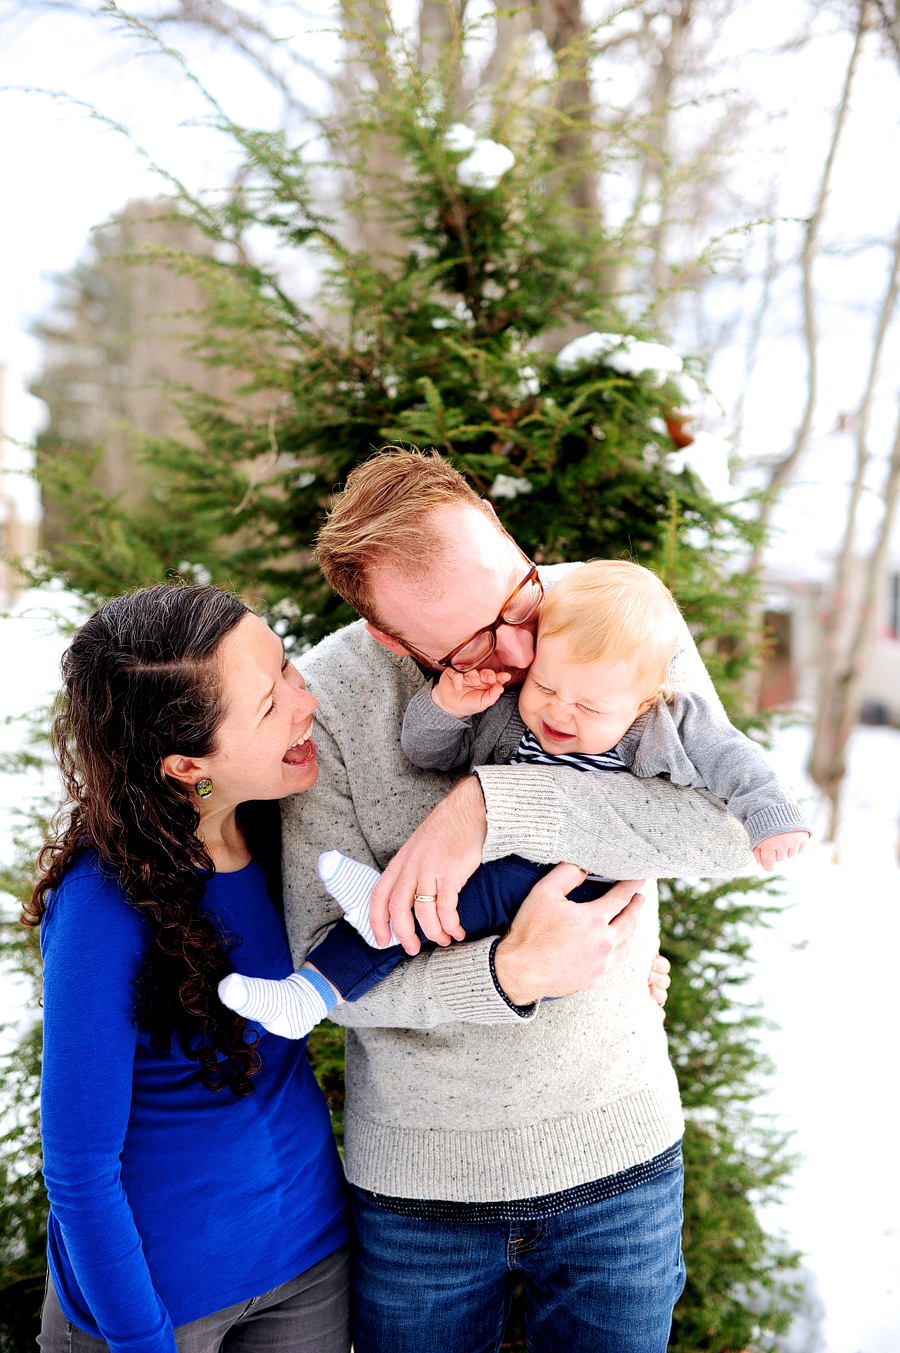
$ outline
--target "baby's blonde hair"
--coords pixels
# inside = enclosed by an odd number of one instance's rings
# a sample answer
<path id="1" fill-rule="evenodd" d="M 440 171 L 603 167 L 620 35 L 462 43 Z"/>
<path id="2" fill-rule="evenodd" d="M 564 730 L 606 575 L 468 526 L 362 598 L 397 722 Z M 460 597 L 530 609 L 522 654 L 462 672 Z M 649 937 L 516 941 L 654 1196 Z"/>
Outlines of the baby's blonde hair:
<path id="1" fill-rule="evenodd" d="M 653 572 L 636 564 L 614 560 L 593 561 L 572 571 L 548 591 L 541 610 L 538 637 L 565 636 L 574 662 L 594 662 L 609 658 L 620 661 L 638 660 L 638 680 L 656 688 L 669 698 L 666 675 L 680 636 L 680 613 L 671 593 Z"/>

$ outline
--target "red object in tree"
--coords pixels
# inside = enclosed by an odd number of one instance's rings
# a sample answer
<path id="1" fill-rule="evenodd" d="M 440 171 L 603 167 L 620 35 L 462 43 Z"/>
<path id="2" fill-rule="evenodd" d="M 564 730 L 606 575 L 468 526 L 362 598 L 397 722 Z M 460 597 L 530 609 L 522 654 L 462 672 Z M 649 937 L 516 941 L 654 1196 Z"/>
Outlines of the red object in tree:
<path id="1" fill-rule="evenodd" d="M 687 416 L 683 415 L 676 411 L 670 411 L 663 415 L 667 430 L 676 448 L 683 449 L 693 443 L 694 439 L 684 428 L 684 423 L 688 421 Z"/>

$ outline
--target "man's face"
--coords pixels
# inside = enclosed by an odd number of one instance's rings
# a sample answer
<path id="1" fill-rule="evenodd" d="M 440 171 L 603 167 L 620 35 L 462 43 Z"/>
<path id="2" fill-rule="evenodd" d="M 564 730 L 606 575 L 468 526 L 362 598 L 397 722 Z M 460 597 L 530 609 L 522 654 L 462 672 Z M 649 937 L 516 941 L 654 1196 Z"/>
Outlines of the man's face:
<path id="1" fill-rule="evenodd" d="M 468 505 L 447 505 L 431 513 L 436 540 L 446 542 L 439 559 L 424 580 L 411 580 L 389 567 L 375 573 L 372 580 L 376 609 L 386 628 L 406 640 L 417 653 L 436 662 L 482 627 L 491 625 L 519 582 L 526 576 L 528 566 L 511 539 L 485 515 Z M 539 611 L 522 626 L 500 625 L 496 631 L 496 647 L 480 668 L 509 672 L 516 683 L 521 681 L 534 656 L 534 641 Z M 371 625 L 371 633 L 394 652 L 406 653 L 410 650 Z"/>

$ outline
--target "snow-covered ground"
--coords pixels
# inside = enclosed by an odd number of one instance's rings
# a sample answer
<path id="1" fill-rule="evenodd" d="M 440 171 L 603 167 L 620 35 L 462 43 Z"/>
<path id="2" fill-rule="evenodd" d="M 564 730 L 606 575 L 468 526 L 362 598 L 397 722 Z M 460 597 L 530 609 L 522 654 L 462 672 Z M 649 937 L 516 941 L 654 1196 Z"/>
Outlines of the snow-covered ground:
<path id="1" fill-rule="evenodd" d="M 860 727 L 853 738 L 839 864 L 831 848 L 815 844 L 783 870 L 785 909 L 756 943 L 757 968 L 748 997 L 762 999 L 766 1013 L 781 1029 L 765 1034 L 765 1047 L 778 1067 L 762 1106 L 795 1134 L 793 1147 L 803 1156 L 784 1204 L 772 1209 L 766 1221 L 807 1254 L 810 1319 L 799 1321 L 784 1353 L 896 1353 L 900 1346 L 900 1177 L 893 1162 L 900 1103 L 895 1077 L 898 1022 L 897 970 L 900 951 L 900 879 L 896 851 L 900 825 L 900 730 Z M 0 620 L 0 707 L 4 714 L 20 713 L 47 698 L 55 687 L 63 641 L 39 616 Z M 813 806 L 801 771 L 809 735 L 803 727 L 782 730 L 772 756 L 781 775 Z M 0 858 L 9 855 L 10 810 L 38 791 L 37 778 L 0 776 Z M 0 986 L 0 1021 L 21 1019 L 23 990 L 5 973 Z M 14 744 L 16 728 L 0 726 L 0 748 Z M 18 611 L 36 605 L 32 596 Z"/>
<path id="2" fill-rule="evenodd" d="M 816 1341 L 791 1343 L 791 1353 L 896 1353 L 900 1346 L 900 1177 L 895 1162 L 900 1096 L 896 1081 L 900 1005 L 895 984 L 895 959 L 900 949 L 900 876 L 896 853 L 900 824 L 900 730 L 859 727 L 852 744 L 839 863 L 833 862 L 833 848 L 813 843 L 801 857 L 783 868 L 785 908 L 770 931 L 760 934 L 755 947 L 757 966 L 751 989 L 779 1029 L 766 1035 L 764 1045 L 778 1068 L 762 1107 L 778 1115 L 778 1124 L 795 1132 L 793 1147 L 803 1156 L 784 1204 L 766 1217 L 772 1229 L 785 1229 L 792 1243 L 805 1253 L 825 1309 Z M 780 733 L 774 759 L 781 774 L 804 794 L 801 768 L 809 741 L 806 729 L 794 727 Z"/>

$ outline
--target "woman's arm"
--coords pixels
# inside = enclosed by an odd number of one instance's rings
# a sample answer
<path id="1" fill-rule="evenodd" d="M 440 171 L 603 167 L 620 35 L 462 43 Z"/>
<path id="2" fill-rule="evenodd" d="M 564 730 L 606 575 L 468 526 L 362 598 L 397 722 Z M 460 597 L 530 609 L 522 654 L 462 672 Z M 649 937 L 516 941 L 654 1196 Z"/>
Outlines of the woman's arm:
<path id="1" fill-rule="evenodd" d="M 136 1033 L 132 1022 L 135 993 L 132 983 L 141 966 L 144 939 L 140 922 L 112 883 L 79 869 L 75 878 L 63 882 L 44 921 L 44 1047 L 41 1106 L 45 1180 L 52 1208 L 51 1233 L 55 1228 L 88 1311 L 113 1353 L 177 1353 L 171 1321 L 153 1286 L 134 1219 L 123 1188 L 120 1157 L 124 1147 L 131 1102 Z M 65 1308 L 66 1293 L 58 1293 Z"/>

